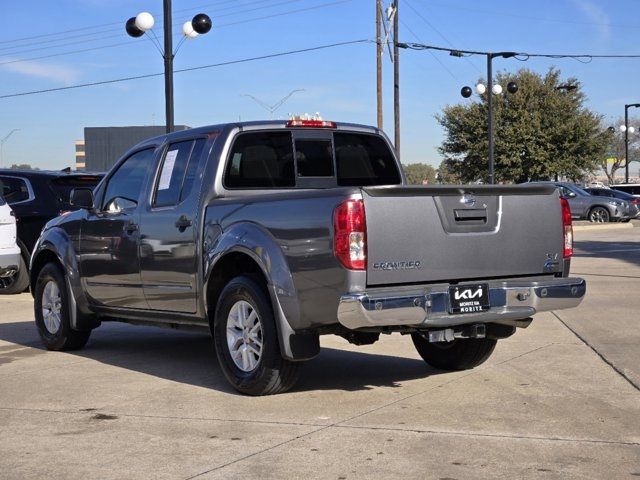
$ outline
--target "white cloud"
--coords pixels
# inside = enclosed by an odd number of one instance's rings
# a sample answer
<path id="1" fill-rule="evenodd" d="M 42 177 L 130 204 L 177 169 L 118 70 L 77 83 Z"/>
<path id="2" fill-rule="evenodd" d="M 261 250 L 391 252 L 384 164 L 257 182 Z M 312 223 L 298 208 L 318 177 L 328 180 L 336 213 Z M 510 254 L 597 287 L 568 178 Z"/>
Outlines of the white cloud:
<path id="1" fill-rule="evenodd" d="M 609 37 L 610 33 L 610 18 L 606 11 L 592 1 L 582 0 L 572 0 L 572 2 L 590 22 L 592 22 L 602 37 Z"/>
<path id="2" fill-rule="evenodd" d="M 75 82 L 79 79 L 80 72 L 76 69 L 59 65 L 55 65 L 32 61 L 20 61 L 22 62 L 6 63 L 0 66 L 4 69 L 12 72 L 29 76 L 48 79 L 57 82 L 65 84 L 70 84 Z M 12 59 L 6 59 L 10 62 Z"/>

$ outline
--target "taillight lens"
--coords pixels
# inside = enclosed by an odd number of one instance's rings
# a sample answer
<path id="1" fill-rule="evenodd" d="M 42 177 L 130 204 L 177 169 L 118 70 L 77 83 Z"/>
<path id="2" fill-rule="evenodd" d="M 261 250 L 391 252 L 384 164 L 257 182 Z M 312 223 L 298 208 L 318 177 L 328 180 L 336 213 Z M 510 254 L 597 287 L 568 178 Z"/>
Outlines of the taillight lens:
<path id="1" fill-rule="evenodd" d="M 560 198 L 562 213 L 563 232 L 564 242 L 563 257 L 568 258 L 572 256 L 573 252 L 573 236 L 572 221 L 571 212 L 570 208 L 569 203 L 566 198 Z"/>
<path id="2" fill-rule="evenodd" d="M 366 225 L 365 212 L 363 200 L 358 199 L 356 200 L 347 200 L 338 205 L 334 211 L 333 221 L 334 227 L 334 254 L 341 264 L 348 269 L 355 270 L 366 270 Z"/>

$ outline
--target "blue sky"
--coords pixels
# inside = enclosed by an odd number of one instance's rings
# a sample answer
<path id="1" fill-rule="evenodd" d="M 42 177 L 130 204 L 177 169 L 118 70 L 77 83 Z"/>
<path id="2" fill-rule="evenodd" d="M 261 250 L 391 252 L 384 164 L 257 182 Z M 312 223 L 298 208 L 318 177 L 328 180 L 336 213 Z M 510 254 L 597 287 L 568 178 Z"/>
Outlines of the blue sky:
<path id="1" fill-rule="evenodd" d="M 144 38 L 132 39 L 124 31 L 125 20 L 141 11 L 150 11 L 161 24 L 162 0 L 39 0 L 24 2 L 3 1 L 0 18 L 0 95 L 163 71 L 161 57 L 151 42 Z M 467 49 L 553 53 L 640 54 L 640 2 L 633 0 L 543 0 L 538 1 L 400 0 L 400 40 Z M 176 124 L 195 126 L 238 120 L 269 118 L 269 113 L 243 94 L 251 94 L 272 105 L 293 89 L 305 89 L 293 96 L 276 114 L 319 112 L 327 119 L 373 124 L 376 120 L 375 89 L 375 44 L 360 44 L 301 54 L 175 75 Z M 174 23 L 178 25 L 201 11 L 211 15 L 215 28 L 208 34 L 184 43 L 175 60 L 175 69 L 221 62 L 332 43 L 374 38 L 375 0 L 174 0 Z M 84 126 L 162 125 L 164 121 L 164 91 L 162 76 L 108 85 L 0 100 L 0 139 L 14 128 L 19 129 L 4 144 L 3 166 L 13 163 L 30 163 L 41 168 L 62 168 L 74 164 L 74 141 L 82 138 Z M 444 135 L 433 116 L 446 105 L 463 101 L 458 92 L 463 85 L 473 85 L 486 70 L 483 58 L 460 59 L 434 52 L 401 51 L 402 161 L 437 164 L 441 161 L 436 149 Z M 623 113 L 623 104 L 640 102 L 638 83 L 640 60 L 596 60 L 586 65 L 573 60 L 531 60 L 524 63 L 511 59 L 497 59 L 494 69 L 514 71 L 524 66 L 543 73 L 551 66 L 560 67 L 565 77 L 576 76 L 583 84 L 591 108 L 603 114 L 613 124 Z M 387 55 L 384 74 L 385 129 L 392 138 L 392 68 Z M 92 28 L 25 40 L 18 39 L 84 28 Z M 71 54 L 66 53 L 90 48 L 94 50 Z M 180 27 L 173 27 L 177 38 Z M 161 38 L 159 24 L 155 29 Z"/>

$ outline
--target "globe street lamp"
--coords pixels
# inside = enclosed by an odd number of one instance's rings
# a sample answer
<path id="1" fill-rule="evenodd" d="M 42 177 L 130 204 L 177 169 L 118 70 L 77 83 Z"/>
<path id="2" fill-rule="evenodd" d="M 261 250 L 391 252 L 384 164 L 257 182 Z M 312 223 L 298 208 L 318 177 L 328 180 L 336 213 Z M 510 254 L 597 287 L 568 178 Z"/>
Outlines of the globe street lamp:
<path id="1" fill-rule="evenodd" d="M 493 120 L 493 95 L 499 95 L 503 93 L 503 87 L 499 84 L 494 84 L 492 77 L 492 59 L 499 56 L 506 58 L 515 56 L 515 53 L 509 52 L 502 52 L 500 53 L 491 53 L 487 54 L 487 67 L 488 81 L 486 86 L 482 83 L 478 83 L 475 88 L 478 95 L 482 95 L 489 91 L 493 93 L 487 96 L 488 114 L 487 118 L 488 136 L 488 144 L 489 184 L 495 184 L 494 163 L 494 143 Z M 507 83 L 507 92 L 513 94 L 518 91 L 518 85 L 514 82 Z M 466 86 L 461 89 L 461 94 L 464 98 L 468 98 L 472 95 L 473 91 L 470 87 Z"/>
<path id="2" fill-rule="evenodd" d="M 148 12 L 142 12 L 126 21 L 125 27 L 127 34 L 134 38 L 138 38 L 149 32 L 153 34 L 150 38 L 156 45 L 164 60 L 165 95 L 166 113 L 166 132 L 171 133 L 174 128 L 173 74 L 173 60 L 179 48 L 186 39 L 192 39 L 201 34 L 206 34 L 211 30 L 212 24 L 211 19 L 205 13 L 196 14 L 190 22 L 185 22 L 182 27 L 183 37 L 174 53 L 173 51 L 172 36 L 172 13 L 171 0 L 163 0 L 164 46 L 164 50 L 160 46 L 158 40 L 152 30 L 155 24 L 155 18 Z"/>
<path id="3" fill-rule="evenodd" d="M 625 183 L 629 183 L 629 140 L 628 135 L 635 132 L 635 128 L 628 125 L 628 109 L 632 107 L 640 108 L 640 103 L 633 104 L 625 104 L 625 124 L 620 126 L 620 130 L 625 133 Z"/>

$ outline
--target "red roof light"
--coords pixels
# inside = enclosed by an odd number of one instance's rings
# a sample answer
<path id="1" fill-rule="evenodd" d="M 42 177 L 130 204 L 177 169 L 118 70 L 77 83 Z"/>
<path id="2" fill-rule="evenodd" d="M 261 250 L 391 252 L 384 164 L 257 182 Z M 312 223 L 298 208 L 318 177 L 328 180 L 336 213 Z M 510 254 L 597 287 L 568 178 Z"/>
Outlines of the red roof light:
<path id="1" fill-rule="evenodd" d="M 329 128 L 336 129 L 337 127 L 336 123 L 331 121 L 309 119 L 309 120 L 296 119 L 292 119 L 287 122 L 286 126 L 289 128 L 293 127 L 314 128 Z"/>

